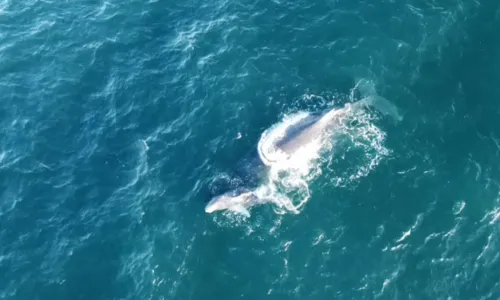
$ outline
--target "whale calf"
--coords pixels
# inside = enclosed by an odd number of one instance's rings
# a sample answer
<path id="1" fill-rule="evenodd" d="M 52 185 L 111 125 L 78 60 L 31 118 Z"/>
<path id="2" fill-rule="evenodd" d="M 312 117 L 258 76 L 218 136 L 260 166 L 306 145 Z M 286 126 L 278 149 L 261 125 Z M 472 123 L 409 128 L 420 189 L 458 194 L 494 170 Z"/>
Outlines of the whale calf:
<path id="1" fill-rule="evenodd" d="M 397 120 L 401 119 L 395 107 L 386 99 L 377 95 L 371 83 L 365 80 L 360 80 L 356 86 L 366 96 L 357 102 L 348 104 L 341 108 L 333 108 L 317 113 L 311 114 L 288 127 L 280 138 L 273 142 L 273 146 L 286 157 L 281 157 L 284 159 L 290 158 L 302 148 L 314 141 L 322 138 L 327 130 L 335 131 L 335 125 L 339 125 L 343 120 L 343 116 L 352 109 L 357 109 L 362 106 L 370 106 L 375 108 L 385 114 L 391 115 Z M 247 217 L 251 215 L 247 209 L 251 206 L 266 202 L 258 196 L 255 189 L 261 182 L 269 170 L 269 165 L 273 163 L 272 159 L 269 159 L 255 147 L 250 155 L 239 162 L 237 166 L 237 174 L 232 181 L 236 187 L 226 192 L 214 196 L 205 207 L 205 212 L 210 213 L 223 210 L 229 210 L 243 215 Z"/>

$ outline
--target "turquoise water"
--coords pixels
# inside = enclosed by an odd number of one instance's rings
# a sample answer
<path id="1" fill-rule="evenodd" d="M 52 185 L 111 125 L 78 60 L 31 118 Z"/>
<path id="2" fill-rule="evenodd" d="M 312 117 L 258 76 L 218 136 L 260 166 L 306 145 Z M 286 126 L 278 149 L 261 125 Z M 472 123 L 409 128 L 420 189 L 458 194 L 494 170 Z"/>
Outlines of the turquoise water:
<path id="1" fill-rule="evenodd" d="M 0 0 L 0 299 L 500 299 L 500 169 L 500 106 L 500 70 L 500 3 L 494 0 L 302 1 L 261 0 L 209 1 L 20 1 Z M 351 91 L 359 79 L 370 81 L 379 93 L 398 108 L 400 120 L 367 108 L 351 114 L 338 139 L 332 140 L 314 163 L 307 163 L 307 172 L 295 178 L 306 184 L 285 193 L 291 204 L 304 203 L 296 212 L 272 202 L 252 207 L 249 219 L 227 212 L 204 213 L 210 191 L 261 138 L 263 132 L 297 113 L 339 107 L 358 98 Z"/>

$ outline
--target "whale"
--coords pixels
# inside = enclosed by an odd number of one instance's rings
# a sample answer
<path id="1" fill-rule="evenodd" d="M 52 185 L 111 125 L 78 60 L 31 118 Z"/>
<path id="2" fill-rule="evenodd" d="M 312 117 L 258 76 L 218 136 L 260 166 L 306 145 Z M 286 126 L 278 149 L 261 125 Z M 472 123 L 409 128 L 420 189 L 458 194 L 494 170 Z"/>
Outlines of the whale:
<path id="1" fill-rule="evenodd" d="M 295 155 L 298 151 L 312 142 L 329 136 L 325 132 L 335 132 L 335 127 L 343 122 L 345 115 L 351 110 L 358 109 L 364 106 L 375 108 L 384 114 L 392 115 L 397 120 L 401 119 L 395 106 L 386 99 L 376 94 L 373 86 L 367 81 L 359 81 L 356 87 L 365 95 L 362 99 L 344 106 L 326 109 L 322 111 L 309 114 L 297 122 L 289 126 L 280 137 L 273 143 L 275 148 L 285 156 L 280 159 L 285 161 Z M 262 182 L 274 161 L 263 157 L 263 153 L 258 151 L 257 146 L 237 164 L 236 171 L 232 176 L 230 188 L 226 191 L 213 196 L 205 207 L 205 213 L 228 210 L 249 217 L 249 207 L 266 202 L 257 195 L 256 189 Z"/>
<path id="2" fill-rule="evenodd" d="M 247 208 L 264 201 L 258 197 L 253 189 L 260 183 L 260 179 L 264 178 L 269 168 L 270 161 L 262 159 L 262 154 L 254 150 L 238 163 L 232 178 L 232 183 L 237 187 L 212 198 L 205 208 L 205 213 L 210 213 L 222 210 L 229 210 L 246 216 L 250 215 Z M 301 149 L 321 137 L 329 127 L 333 126 L 340 121 L 342 115 L 346 114 L 347 108 L 345 107 L 340 109 L 335 108 L 322 112 L 311 114 L 287 128 L 282 136 L 274 142 L 274 147 L 279 151 L 285 155 L 284 160 L 294 156 Z"/>

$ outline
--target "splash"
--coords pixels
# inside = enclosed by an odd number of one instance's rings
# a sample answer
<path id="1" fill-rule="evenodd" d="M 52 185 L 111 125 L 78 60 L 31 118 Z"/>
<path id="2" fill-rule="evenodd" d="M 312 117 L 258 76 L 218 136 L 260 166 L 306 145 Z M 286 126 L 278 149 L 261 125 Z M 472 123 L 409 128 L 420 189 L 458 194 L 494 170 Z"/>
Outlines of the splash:
<path id="1" fill-rule="evenodd" d="M 375 125 L 376 115 L 360 105 L 346 105 L 342 110 L 343 114 L 338 114 L 339 119 L 332 128 L 326 129 L 325 132 L 290 156 L 286 154 L 277 147 L 278 141 L 283 138 L 288 129 L 311 115 L 309 112 L 302 111 L 291 115 L 286 115 L 282 121 L 265 131 L 262 135 L 258 145 L 258 152 L 262 160 L 269 168 L 269 172 L 265 182 L 255 190 L 255 194 L 260 198 L 275 204 L 274 209 L 276 213 L 281 214 L 290 213 L 299 214 L 311 197 L 310 184 L 322 174 L 325 165 L 328 169 L 324 177 L 336 187 L 343 187 L 358 181 L 376 167 L 389 152 L 384 146 L 385 133 Z"/>

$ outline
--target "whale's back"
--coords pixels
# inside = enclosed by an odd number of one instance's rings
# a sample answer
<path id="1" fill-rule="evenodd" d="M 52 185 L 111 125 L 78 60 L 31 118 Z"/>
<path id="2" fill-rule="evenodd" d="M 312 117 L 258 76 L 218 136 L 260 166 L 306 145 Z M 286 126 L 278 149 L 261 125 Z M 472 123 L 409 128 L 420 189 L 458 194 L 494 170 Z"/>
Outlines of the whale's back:
<path id="1" fill-rule="evenodd" d="M 308 144 L 323 134 L 326 128 L 331 122 L 339 110 L 337 109 L 332 109 L 326 112 L 315 113 L 310 115 L 289 127 L 285 132 L 282 138 L 275 142 L 275 146 L 286 154 L 291 155 L 300 148 Z"/>
<path id="2" fill-rule="evenodd" d="M 234 170 L 235 175 L 242 179 L 246 182 L 252 185 L 257 185 L 263 174 L 266 170 L 266 166 L 262 161 L 258 153 L 257 148 L 254 148 L 237 163 Z"/>
<path id="3" fill-rule="evenodd" d="M 292 140 L 299 136 L 303 132 L 312 126 L 322 117 L 323 113 L 315 113 L 308 116 L 296 123 L 287 128 L 282 138 L 275 142 L 276 147 L 281 148 L 283 147 Z"/>

